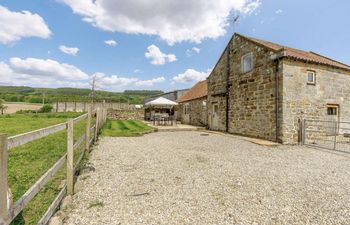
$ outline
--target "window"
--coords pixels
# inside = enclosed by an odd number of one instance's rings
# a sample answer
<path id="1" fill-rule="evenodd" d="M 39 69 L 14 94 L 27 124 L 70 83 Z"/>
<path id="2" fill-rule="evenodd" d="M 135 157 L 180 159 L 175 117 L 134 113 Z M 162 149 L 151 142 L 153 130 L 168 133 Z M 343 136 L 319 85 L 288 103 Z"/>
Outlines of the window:
<path id="1" fill-rule="evenodd" d="M 242 57 L 242 72 L 245 73 L 251 71 L 253 68 L 253 55 L 254 54 L 250 53 L 245 55 Z"/>
<path id="2" fill-rule="evenodd" d="M 334 116 L 338 115 L 338 106 L 327 106 L 327 115 L 331 115 Z"/>
<path id="3" fill-rule="evenodd" d="M 315 84 L 316 82 L 316 75 L 314 71 L 308 71 L 307 74 L 307 83 L 310 84 Z"/>
<path id="4" fill-rule="evenodd" d="M 214 115 L 218 115 L 219 107 L 219 105 L 218 104 L 214 104 L 213 107 L 213 113 Z"/>

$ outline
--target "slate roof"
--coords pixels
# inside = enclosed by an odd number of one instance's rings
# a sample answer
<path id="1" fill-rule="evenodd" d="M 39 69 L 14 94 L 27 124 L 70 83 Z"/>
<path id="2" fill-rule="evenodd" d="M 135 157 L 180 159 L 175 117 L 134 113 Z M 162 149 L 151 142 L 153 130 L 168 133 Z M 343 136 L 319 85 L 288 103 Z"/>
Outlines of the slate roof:
<path id="1" fill-rule="evenodd" d="M 207 81 L 205 80 L 203 81 L 201 81 L 196 84 L 185 94 L 177 101 L 180 103 L 181 103 L 197 99 L 202 98 L 207 96 L 208 92 L 207 85 Z"/>
<path id="2" fill-rule="evenodd" d="M 249 40 L 254 43 L 270 49 L 276 52 L 283 52 L 284 56 L 290 58 L 297 60 L 305 61 L 311 63 L 315 63 L 338 68 L 343 69 L 350 70 L 350 66 L 327 57 L 314 52 L 309 52 L 297 49 L 284 46 L 274 43 L 271 42 L 258 39 L 249 37 L 239 34 L 235 34 L 248 40 Z"/>

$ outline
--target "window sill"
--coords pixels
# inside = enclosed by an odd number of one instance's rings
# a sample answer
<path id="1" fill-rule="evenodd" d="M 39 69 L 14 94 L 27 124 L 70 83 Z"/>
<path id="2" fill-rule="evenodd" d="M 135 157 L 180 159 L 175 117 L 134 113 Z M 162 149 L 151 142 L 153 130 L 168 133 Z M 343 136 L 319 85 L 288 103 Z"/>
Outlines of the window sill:
<path id="1" fill-rule="evenodd" d="M 249 74 L 253 72 L 253 68 L 252 70 L 245 72 L 241 72 L 241 75 L 244 75 Z"/>

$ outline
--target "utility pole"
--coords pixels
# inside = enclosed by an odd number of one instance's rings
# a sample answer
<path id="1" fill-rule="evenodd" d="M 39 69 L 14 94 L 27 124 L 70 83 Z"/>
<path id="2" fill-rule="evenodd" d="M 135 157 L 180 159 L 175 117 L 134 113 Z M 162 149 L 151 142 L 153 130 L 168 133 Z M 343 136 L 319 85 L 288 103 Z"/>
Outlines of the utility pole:
<path id="1" fill-rule="evenodd" d="M 96 82 L 96 75 L 93 75 L 92 80 L 91 86 L 92 84 L 91 93 L 91 101 L 92 105 L 94 104 L 95 96 Z"/>
<path id="2" fill-rule="evenodd" d="M 44 92 L 42 93 L 43 95 L 42 103 L 44 106 L 45 102 L 45 93 Z"/>

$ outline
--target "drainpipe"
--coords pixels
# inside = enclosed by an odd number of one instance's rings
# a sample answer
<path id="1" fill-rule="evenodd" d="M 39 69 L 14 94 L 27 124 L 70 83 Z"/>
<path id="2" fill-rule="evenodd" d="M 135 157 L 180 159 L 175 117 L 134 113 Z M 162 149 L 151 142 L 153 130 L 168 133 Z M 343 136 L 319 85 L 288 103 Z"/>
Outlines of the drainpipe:
<path id="1" fill-rule="evenodd" d="M 226 131 L 228 134 L 229 130 L 229 92 L 230 84 L 229 86 L 230 70 L 230 57 L 231 45 L 231 41 L 230 41 L 227 48 L 227 63 L 226 80 Z"/>

